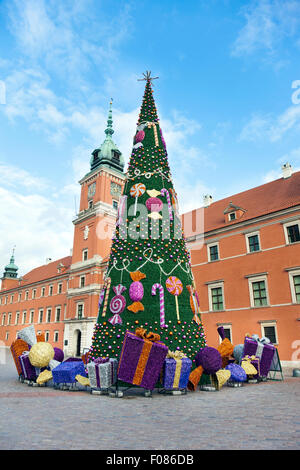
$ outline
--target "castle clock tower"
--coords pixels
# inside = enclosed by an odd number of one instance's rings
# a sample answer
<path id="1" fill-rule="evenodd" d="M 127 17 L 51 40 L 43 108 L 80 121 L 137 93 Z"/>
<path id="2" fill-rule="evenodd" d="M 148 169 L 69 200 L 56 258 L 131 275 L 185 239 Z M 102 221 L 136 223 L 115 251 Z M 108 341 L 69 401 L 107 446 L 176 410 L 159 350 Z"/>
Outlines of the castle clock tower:
<path id="1" fill-rule="evenodd" d="M 72 258 L 67 296 L 67 305 L 65 317 L 64 348 L 67 355 L 79 355 L 83 353 L 85 348 L 89 348 L 98 311 L 98 300 L 103 281 L 103 276 L 110 251 L 112 234 L 115 224 L 119 199 L 122 193 L 125 179 L 124 168 L 124 161 L 121 153 L 113 141 L 112 136 L 114 132 L 112 125 L 112 102 L 110 102 L 105 139 L 101 146 L 93 151 L 90 163 L 90 170 L 79 182 L 81 186 L 81 193 L 79 213 L 73 221 L 74 227 L 74 234 Z"/>

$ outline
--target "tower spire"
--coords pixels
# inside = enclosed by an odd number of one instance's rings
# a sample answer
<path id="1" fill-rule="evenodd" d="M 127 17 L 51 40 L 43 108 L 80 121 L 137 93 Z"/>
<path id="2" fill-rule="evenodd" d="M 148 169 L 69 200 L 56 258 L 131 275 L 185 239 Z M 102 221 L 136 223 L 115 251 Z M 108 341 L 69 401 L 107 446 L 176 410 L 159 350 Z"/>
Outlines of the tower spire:
<path id="1" fill-rule="evenodd" d="M 107 122 L 107 127 L 104 132 L 105 132 L 106 136 L 110 139 L 114 132 L 112 125 L 113 124 L 112 113 L 112 104 L 113 100 L 111 97 L 110 103 Z"/>
<path id="2" fill-rule="evenodd" d="M 14 258 L 15 248 L 16 248 L 14 245 L 12 252 L 11 259 L 10 257 L 10 262 L 5 268 L 3 276 L 5 278 L 16 278 L 17 276 L 18 267 L 15 264 L 15 256 Z"/>

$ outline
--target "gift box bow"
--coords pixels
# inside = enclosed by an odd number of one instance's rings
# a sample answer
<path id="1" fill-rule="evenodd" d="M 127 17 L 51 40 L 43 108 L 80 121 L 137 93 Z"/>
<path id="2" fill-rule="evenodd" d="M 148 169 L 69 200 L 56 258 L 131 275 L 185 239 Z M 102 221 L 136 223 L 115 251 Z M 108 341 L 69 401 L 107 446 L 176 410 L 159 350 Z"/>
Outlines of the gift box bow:
<path id="1" fill-rule="evenodd" d="M 259 335 L 255 334 L 254 333 L 251 337 L 251 335 L 247 333 L 246 336 L 247 337 L 248 337 L 258 342 L 258 343 L 265 344 L 269 344 L 271 343 L 270 339 L 264 336 L 260 338 L 259 339 Z"/>
<path id="2" fill-rule="evenodd" d="M 147 335 L 147 330 L 143 328 L 137 328 L 135 332 L 136 336 L 137 336 L 145 340 L 147 340 L 153 342 L 159 342 L 160 340 L 160 335 L 156 333 L 152 332 L 149 332 Z"/>
<path id="3" fill-rule="evenodd" d="M 258 369 L 257 372 L 260 373 L 259 366 L 260 362 L 260 358 L 257 356 L 253 355 L 251 356 L 247 355 L 242 358 L 242 361 L 246 361 L 250 363 L 252 363 L 252 361 L 257 361 L 258 365 Z"/>
<path id="4" fill-rule="evenodd" d="M 184 353 L 178 350 L 177 350 L 174 352 L 169 350 L 167 355 L 166 357 L 168 358 L 172 358 L 176 360 L 181 359 L 187 357 Z"/>

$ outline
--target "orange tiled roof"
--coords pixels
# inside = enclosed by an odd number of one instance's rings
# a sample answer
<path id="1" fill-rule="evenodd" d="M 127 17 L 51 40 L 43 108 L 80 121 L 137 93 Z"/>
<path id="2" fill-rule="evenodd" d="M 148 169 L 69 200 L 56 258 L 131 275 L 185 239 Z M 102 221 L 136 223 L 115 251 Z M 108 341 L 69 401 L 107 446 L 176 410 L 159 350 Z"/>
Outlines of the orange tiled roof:
<path id="1" fill-rule="evenodd" d="M 300 204 L 300 171 L 294 173 L 288 178 L 281 178 L 276 180 L 217 201 L 212 203 L 208 207 L 204 208 L 204 233 L 244 221 L 252 219 L 298 205 Z M 195 235 L 195 223 L 197 212 L 203 210 L 202 208 L 183 214 L 182 219 L 183 227 L 185 236 Z M 228 207 L 230 203 L 245 210 L 242 216 L 231 222 L 225 222 L 224 210 Z M 186 223 L 193 218 L 194 223 Z"/>
<path id="2" fill-rule="evenodd" d="M 69 269 L 71 265 L 72 261 L 72 256 L 68 256 L 63 258 L 56 260 L 42 266 L 35 268 L 23 276 L 22 275 L 22 280 L 20 284 L 20 287 L 40 281 L 48 279 L 55 277 L 59 275 L 58 270 L 58 265 L 61 264 L 64 266 L 59 274 L 65 274 Z"/>

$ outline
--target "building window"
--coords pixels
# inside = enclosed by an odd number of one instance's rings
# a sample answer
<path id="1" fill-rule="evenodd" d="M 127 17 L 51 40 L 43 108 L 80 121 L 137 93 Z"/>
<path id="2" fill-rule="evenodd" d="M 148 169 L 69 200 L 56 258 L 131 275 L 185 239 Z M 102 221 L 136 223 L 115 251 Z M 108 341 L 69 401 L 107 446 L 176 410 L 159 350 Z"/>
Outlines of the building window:
<path id="1" fill-rule="evenodd" d="M 299 222 L 292 222 L 288 224 L 284 224 L 284 230 L 286 242 L 287 244 L 291 244 L 300 241 L 300 237 Z"/>
<path id="2" fill-rule="evenodd" d="M 85 285 L 85 276 L 81 276 L 80 279 L 80 288 L 83 288 Z"/>
<path id="3" fill-rule="evenodd" d="M 10 325 L 11 323 L 12 314 L 10 313 L 8 313 L 8 318 L 7 325 Z"/>
<path id="4" fill-rule="evenodd" d="M 86 250 L 83 250 L 82 260 L 85 261 L 88 259 L 88 249 L 84 249 Z"/>
<path id="5" fill-rule="evenodd" d="M 25 300 L 28 300 L 29 295 L 29 291 L 26 291 L 25 294 Z"/>
<path id="6" fill-rule="evenodd" d="M 9 336 L 9 332 L 6 332 L 6 336 L 5 339 L 8 340 Z"/>
<path id="7" fill-rule="evenodd" d="M 45 331 L 45 341 L 48 342 L 49 340 L 49 331 Z"/>
<path id="8" fill-rule="evenodd" d="M 113 201 L 113 209 L 118 210 L 118 202 L 114 200 Z"/>
<path id="9" fill-rule="evenodd" d="M 77 317 L 78 319 L 82 319 L 83 316 L 84 304 L 77 304 Z"/>
<path id="10" fill-rule="evenodd" d="M 22 323 L 25 324 L 26 322 L 26 311 L 24 312 L 23 313 Z"/>
<path id="11" fill-rule="evenodd" d="M 44 297 L 45 295 L 45 287 L 42 287 L 41 292 L 41 297 Z"/>
<path id="12" fill-rule="evenodd" d="M 47 323 L 50 323 L 51 321 L 51 309 L 47 309 Z"/>
<path id="13" fill-rule="evenodd" d="M 11 298 L 10 303 L 13 303 L 14 297 L 14 295 L 11 295 Z"/>
<path id="14" fill-rule="evenodd" d="M 54 333 L 54 342 L 58 342 L 59 337 L 59 333 L 60 332 L 56 331 Z"/>
<path id="15" fill-rule="evenodd" d="M 16 312 L 15 324 L 17 325 L 19 323 L 20 313 L 18 312 Z"/>
<path id="16" fill-rule="evenodd" d="M 225 309 L 224 304 L 224 300 L 223 283 L 215 283 L 217 284 L 212 284 L 208 286 L 209 290 L 209 310 L 212 311 L 221 311 Z"/>
<path id="17" fill-rule="evenodd" d="M 250 253 L 255 252 L 260 250 L 260 245 L 259 234 L 257 233 L 246 234 L 247 244 L 247 249 L 248 253 Z"/>
<path id="18" fill-rule="evenodd" d="M 59 283 L 58 286 L 58 294 L 61 294 L 62 292 L 62 283 Z"/>
<path id="19" fill-rule="evenodd" d="M 91 200 L 88 202 L 88 206 L 90 209 L 93 208 L 93 200 Z"/>
<path id="20" fill-rule="evenodd" d="M 290 268 L 289 271 L 289 278 L 291 291 L 292 301 L 294 303 L 300 303 L 300 269 L 294 269 Z"/>
<path id="21" fill-rule="evenodd" d="M 60 307 L 56 307 L 55 321 L 58 322 L 60 321 L 61 308 Z"/>
<path id="22" fill-rule="evenodd" d="M 21 302 L 22 293 L 19 293 L 18 296 L 18 302 Z"/>
<path id="23" fill-rule="evenodd" d="M 261 327 L 262 336 L 269 338 L 272 344 L 278 344 L 277 333 L 276 328 L 276 324 L 264 323 L 263 324 L 262 322 Z"/>
<path id="24" fill-rule="evenodd" d="M 30 324 L 33 324 L 34 322 L 34 311 L 33 309 L 30 313 Z"/>
<path id="25" fill-rule="evenodd" d="M 32 299 L 35 299 L 36 297 L 36 289 L 33 289 L 32 292 Z"/>
<path id="26" fill-rule="evenodd" d="M 39 313 L 39 323 L 42 323 L 43 321 L 43 310 L 40 310 Z"/>
<path id="27" fill-rule="evenodd" d="M 218 244 L 214 244 L 212 245 L 208 245 L 208 260 L 210 261 L 214 261 L 219 260 L 219 248 Z"/>
<path id="28" fill-rule="evenodd" d="M 232 221 L 236 219 L 236 213 L 235 212 L 231 212 L 230 214 L 229 212 L 229 221 Z"/>
<path id="29" fill-rule="evenodd" d="M 2 326 L 6 325 L 5 324 L 6 316 L 5 312 L 2 316 Z"/>
<path id="30" fill-rule="evenodd" d="M 263 276 L 250 276 L 248 280 L 249 284 L 250 297 L 250 301 L 251 307 L 261 307 L 269 305 L 269 302 L 267 286 L 267 279 L 265 275 Z"/>
<path id="31" fill-rule="evenodd" d="M 49 287 L 49 296 L 52 296 L 53 294 L 53 287 L 51 284 Z"/>

